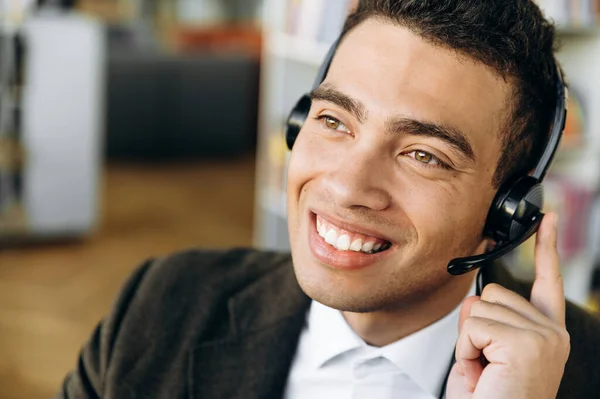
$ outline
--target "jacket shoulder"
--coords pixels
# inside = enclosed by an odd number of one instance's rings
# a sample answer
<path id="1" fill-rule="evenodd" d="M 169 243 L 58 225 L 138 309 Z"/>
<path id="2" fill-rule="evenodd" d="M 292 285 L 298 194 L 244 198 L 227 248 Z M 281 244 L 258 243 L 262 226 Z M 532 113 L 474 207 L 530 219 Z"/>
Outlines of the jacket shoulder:
<path id="1" fill-rule="evenodd" d="M 290 262 L 290 253 L 281 253 L 261 251 L 252 249 L 237 248 L 228 250 L 188 250 L 175 253 L 153 261 L 145 274 L 143 282 L 140 287 L 141 295 L 148 289 L 155 293 L 157 290 L 166 294 L 172 290 L 176 293 L 181 294 L 189 290 L 197 291 L 215 290 L 222 291 L 226 294 L 233 294 L 266 274 L 277 269 Z"/>
<path id="2" fill-rule="evenodd" d="M 600 319 L 574 304 L 567 302 L 566 311 L 566 322 L 567 330 L 570 334 L 571 350 L 566 366 L 558 397 L 563 398 L 600 398 L 600 356 Z"/>
<path id="3" fill-rule="evenodd" d="M 139 325 L 163 331 L 160 335 L 170 340 L 209 339 L 226 332 L 228 325 L 228 303 L 230 299 L 258 280 L 284 267 L 292 267 L 290 254 L 260 251 L 249 249 L 233 249 L 220 251 L 190 250 L 176 253 L 151 263 L 137 288 L 135 297 L 130 303 L 128 312 L 136 321 L 129 325 L 136 329 Z M 173 326 L 173 329 L 164 329 L 164 325 Z"/>
<path id="4" fill-rule="evenodd" d="M 175 392 L 185 385 L 185 370 L 187 352 L 204 339 L 217 339 L 228 336 L 228 303 L 230 298 L 250 284 L 291 263 L 289 254 L 262 252 L 245 248 L 222 251 L 189 250 L 146 262 L 133 273 L 124 285 L 110 313 L 98 326 L 82 350 L 76 369 L 67 377 L 57 398 L 140 397 L 172 397 L 165 392 Z M 164 395 L 159 394 L 160 389 L 165 390 Z M 132 386 L 136 386 L 136 392 L 132 392 Z"/>

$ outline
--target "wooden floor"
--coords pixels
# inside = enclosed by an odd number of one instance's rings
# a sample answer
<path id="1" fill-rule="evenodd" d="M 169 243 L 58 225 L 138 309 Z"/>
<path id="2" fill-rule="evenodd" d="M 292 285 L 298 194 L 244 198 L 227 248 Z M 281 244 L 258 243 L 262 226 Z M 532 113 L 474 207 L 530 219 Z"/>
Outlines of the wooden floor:
<path id="1" fill-rule="evenodd" d="M 247 246 L 251 244 L 254 197 L 254 159 L 247 158 L 230 161 L 207 161 L 200 163 L 171 166 L 153 166 L 109 165 L 104 180 L 102 226 L 93 237 L 85 241 L 4 249 L 0 253 L 0 399 L 31 399 L 52 398 L 66 373 L 74 366 L 79 349 L 101 317 L 108 311 L 117 292 L 130 272 L 147 258 L 187 247 L 208 247 Z"/>

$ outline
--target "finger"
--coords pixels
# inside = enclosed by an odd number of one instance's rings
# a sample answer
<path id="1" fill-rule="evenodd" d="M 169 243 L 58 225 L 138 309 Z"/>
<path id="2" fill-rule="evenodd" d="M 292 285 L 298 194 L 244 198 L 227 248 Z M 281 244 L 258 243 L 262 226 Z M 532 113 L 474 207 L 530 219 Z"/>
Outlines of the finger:
<path id="1" fill-rule="evenodd" d="M 473 317 L 469 317 L 463 321 L 457 342 L 455 351 L 456 363 L 465 378 L 465 383 L 468 391 L 472 393 L 483 371 L 483 366 L 481 362 L 482 351 L 487 345 L 484 341 L 483 345 L 480 337 L 474 342 L 471 337 L 473 333 L 477 328 L 481 328 L 481 319 Z"/>
<path id="2" fill-rule="evenodd" d="M 489 363 L 503 364 L 509 361 L 510 352 L 520 347 L 527 348 L 529 352 L 520 354 L 523 356 L 536 353 L 537 347 L 542 345 L 547 342 L 542 334 L 534 330 L 529 330 L 511 326 L 491 319 L 476 317 L 469 317 L 465 321 L 457 342 L 456 351 L 456 359 L 459 363 L 459 359 L 468 360 L 475 360 L 482 353 Z"/>
<path id="3" fill-rule="evenodd" d="M 511 361 L 509 350 L 521 346 L 535 350 L 533 338 L 539 339 L 536 333 L 507 325 L 491 319 L 475 317 L 470 317 L 465 320 L 456 345 L 456 361 L 460 366 L 465 375 L 468 386 L 470 390 L 476 386 L 483 371 L 484 367 L 481 361 L 483 353 L 488 364 L 506 364 Z"/>
<path id="4" fill-rule="evenodd" d="M 457 362 L 455 365 L 456 370 L 464 377 L 460 380 L 464 380 L 464 388 L 469 392 L 473 392 L 476 384 L 484 368 L 479 360 L 482 351 L 474 349 L 465 342 L 462 345 L 460 355 L 460 365 L 459 360 L 458 344 L 461 340 L 461 331 L 463 331 L 463 325 L 468 318 L 473 304 L 481 299 L 477 296 L 471 296 L 464 300 L 460 310 L 459 319 L 459 338 L 457 344 L 457 351 L 455 354 Z"/>
<path id="5" fill-rule="evenodd" d="M 472 398 L 473 388 L 468 386 L 464 373 L 460 367 L 458 363 L 455 363 L 452 368 L 449 376 L 446 388 L 446 399 L 465 399 Z"/>
<path id="6" fill-rule="evenodd" d="M 532 304 L 545 315 L 561 326 L 565 326 L 565 301 L 563 281 L 560 269 L 559 255 L 557 249 L 557 215 L 553 213 L 549 213 L 544 217 L 536 238 L 535 255 L 535 278 L 530 299 Z"/>
<path id="7" fill-rule="evenodd" d="M 481 295 L 481 300 L 486 302 L 499 304 L 516 312 L 535 323 L 546 326 L 552 326 L 554 322 L 550 319 L 527 300 L 520 295 L 508 289 L 497 284 L 491 283 L 484 288 Z"/>
<path id="8" fill-rule="evenodd" d="M 543 329 L 541 325 L 531 320 L 525 316 L 510 308 L 500 303 L 494 303 L 480 300 L 473 303 L 470 308 L 470 312 L 469 316 L 474 317 L 490 319 L 500 323 L 508 325 L 517 328 L 526 329 L 536 331 L 543 333 Z M 528 302 L 528 306 L 532 306 Z"/>
<path id="9" fill-rule="evenodd" d="M 462 330 L 462 326 L 465 320 L 469 317 L 470 311 L 470 309 L 473 303 L 474 303 L 480 299 L 478 296 L 473 296 L 469 297 L 464 300 L 460 310 L 459 319 L 459 323 L 458 328 L 459 332 Z"/>

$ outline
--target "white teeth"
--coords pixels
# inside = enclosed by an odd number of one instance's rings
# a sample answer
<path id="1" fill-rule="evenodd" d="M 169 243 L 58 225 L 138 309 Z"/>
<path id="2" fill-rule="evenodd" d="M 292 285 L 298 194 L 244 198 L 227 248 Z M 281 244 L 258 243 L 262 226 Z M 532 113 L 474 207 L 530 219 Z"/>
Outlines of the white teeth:
<path id="1" fill-rule="evenodd" d="M 363 252 L 370 252 L 373 248 L 374 242 L 370 241 L 368 241 L 363 244 L 362 249 Z"/>
<path id="2" fill-rule="evenodd" d="M 356 252 L 360 252 L 362 247 L 362 241 L 361 239 L 357 239 L 353 241 L 349 248 L 351 250 Z"/>
<path id="3" fill-rule="evenodd" d="M 346 251 L 349 249 L 350 245 L 350 238 L 348 235 L 344 234 L 338 238 L 336 246 L 337 249 L 342 251 Z"/>
<path id="4" fill-rule="evenodd" d="M 325 228 L 324 224 L 320 224 L 320 226 L 318 226 L 318 231 L 319 235 L 325 238 L 326 233 L 326 226 Z"/>
<path id="5" fill-rule="evenodd" d="M 334 247 L 340 251 L 345 251 L 352 250 L 350 251 L 371 253 L 379 251 L 384 245 L 380 243 L 375 244 L 374 240 L 363 241 L 361 238 L 357 238 L 352 241 L 349 234 L 340 234 L 336 229 L 327 227 L 326 223 L 317 218 L 316 221 L 316 227 L 319 235 L 324 238 L 325 242 Z"/>
<path id="6" fill-rule="evenodd" d="M 332 228 L 326 233 L 325 237 L 325 241 L 329 244 L 333 246 L 335 246 L 337 243 L 337 232 Z"/>

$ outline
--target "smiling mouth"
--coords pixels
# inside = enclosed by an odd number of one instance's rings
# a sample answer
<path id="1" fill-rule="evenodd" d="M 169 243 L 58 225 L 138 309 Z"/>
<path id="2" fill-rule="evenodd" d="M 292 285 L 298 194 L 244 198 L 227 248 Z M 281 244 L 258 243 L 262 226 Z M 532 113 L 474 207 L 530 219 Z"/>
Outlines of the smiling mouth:
<path id="1" fill-rule="evenodd" d="M 322 237 L 327 244 L 339 251 L 351 251 L 369 254 L 374 254 L 383 252 L 389 249 L 393 245 L 389 242 L 380 238 L 369 236 L 363 234 L 350 231 L 341 228 L 327 221 L 318 215 L 316 215 L 316 226 L 318 234 Z"/>

